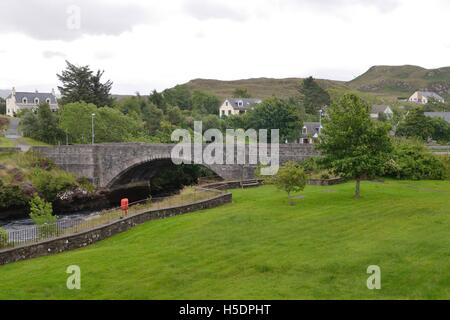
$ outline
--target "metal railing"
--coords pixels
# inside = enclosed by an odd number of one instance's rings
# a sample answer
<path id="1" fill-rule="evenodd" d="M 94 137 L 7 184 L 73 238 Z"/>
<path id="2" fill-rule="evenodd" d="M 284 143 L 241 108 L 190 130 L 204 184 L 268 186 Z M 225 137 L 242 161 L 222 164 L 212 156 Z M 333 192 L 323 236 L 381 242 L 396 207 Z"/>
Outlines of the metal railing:
<path id="1" fill-rule="evenodd" d="M 33 244 L 53 239 L 59 237 L 74 235 L 116 222 L 128 217 L 138 215 L 144 213 L 193 204 L 200 201 L 209 200 L 225 193 L 218 190 L 197 187 L 185 190 L 181 193 L 173 196 L 165 197 L 151 198 L 135 202 L 129 204 L 129 208 L 127 214 L 122 210 L 119 207 L 102 211 L 79 219 L 66 221 L 62 220 L 47 224 L 33 226 L 18 230 L 0 232 L 0 250 Z"/>

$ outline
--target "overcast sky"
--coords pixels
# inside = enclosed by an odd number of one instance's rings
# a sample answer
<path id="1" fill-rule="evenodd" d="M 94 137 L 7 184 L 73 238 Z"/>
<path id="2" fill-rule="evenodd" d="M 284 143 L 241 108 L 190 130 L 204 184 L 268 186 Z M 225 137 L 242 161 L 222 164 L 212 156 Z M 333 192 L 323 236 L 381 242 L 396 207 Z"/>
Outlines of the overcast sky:
<path id="1" fill-rule="evenodd" d="M 389 65 L 412 64 L 433 68 L 450 65 L 450 42 L 449 31 L 450 1 L 442 0 L 194 0 L 0 0 L 0 89 L 8 89 L 15 85 L 18 90 L 49 90 L 58 85 L 56 74 L 63 70 L 66 60 L 79 65 L 89 65 L 94 69 L 105 69 L 105 76 L 114 82 L 113 93 L 132 94 L 137 91 L 145 95 L 153 89 L 161 90 L 197 78 L 203 78 L 227 80 L 260 77 L 303 77 L 311 75 L 317 78 L 349 80 L 363 72 L 373 65 Z"/>

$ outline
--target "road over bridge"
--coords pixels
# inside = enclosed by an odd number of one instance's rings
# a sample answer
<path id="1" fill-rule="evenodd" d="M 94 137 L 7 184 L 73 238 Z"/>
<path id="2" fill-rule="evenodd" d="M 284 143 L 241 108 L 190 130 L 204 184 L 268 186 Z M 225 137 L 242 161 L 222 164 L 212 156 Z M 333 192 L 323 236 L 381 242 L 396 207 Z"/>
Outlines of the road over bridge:
<path id="1" fill-rule="evenodd" d="M 89 179 L 98 187 L 112 189 L 133 183 L 147 181 L 162 168 L 175 165 L 171 159 L 171 151 L 175 144 L 118 143 L 109 144 L 81 145 L 75 145 L 48 147 L 33 147 L 33 150 L 52 160 L 56 164 L 63 169 L 73 173 L 79 177 L 85 177 Z M 234 164 L 221 164 L 203 165 L 225 180 L 253 179 L 256 165 L 239 165 L 234 160 Z M 281 164 L 289 160 L 300 161 L 318 155 L 313 145 L 297 144 L 279 144 L 279 160 Z M 245 154 L 247 161 L 249 156 L 248 146 L 245 147 Z M 234 153 L 235 160 L 239 156 L 236 149 Z"/>

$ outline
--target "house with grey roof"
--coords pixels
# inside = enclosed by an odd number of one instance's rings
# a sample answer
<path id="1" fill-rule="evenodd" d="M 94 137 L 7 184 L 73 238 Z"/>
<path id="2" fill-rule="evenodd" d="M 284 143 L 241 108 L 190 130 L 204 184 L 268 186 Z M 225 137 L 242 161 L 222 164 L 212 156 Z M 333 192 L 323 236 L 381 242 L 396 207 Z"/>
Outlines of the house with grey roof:
<path id="1" fill-rule="evenodd" d="M 441 118 L 445 120 L 446 122 L 450 123 L 450 112 L 424 112 L 425 116 L 433 118 Z"/>
<path id="2" fill-rule="evenodd" d="M 393 112 L 390 106 L 384 105 L 373 105 L 370 112 L 370 117 L 373 119 L 379 120 L 381 116 L 381 115 L 385 114 L 384 115 L 387 119 L 391 119 L 393 116 Z"/>
<path id="3" fill-rule="evenodd" d="M 301 135 L 300 142 L 302 144 L 313 144 L 318 139 L 322 129 L 321 123 L 319 122 L 304 122 Z"/>
<path id="4" fill-rule="evenodd" d="M 220 107 L 219 111 L 219 115 L 220 117 L 233 115 L 242 114 L 246 113 L 246 112 L 262 102 L 262 100 L 260 99 L 242 98 L 229 98 L 231 99 L 226 99 Z"/>
<path id="5" fill-rule="evenodd" d="M 434 92 L 428 91 L 417 91 L 407 100 L 410 102 L 421 104 L 426 104 L 431 100 L 433 99 L 439 102 L 443 103 L 446 101 L 441 96 Z"/>
<path id="6" fill-rule="evenodd" d="M 55 93 L 53 89 L 50 93 L 42 93 L 37 91 L 33 92 L 16 92 L 14 86 L 11 92 L 6 99 L 6 113 L 8 116 L 15 117 L 20 111 L 25 110 L 35 110 L 40 104 L 47 103 L 54 112 L 58 110 L 58 104 Z"/>

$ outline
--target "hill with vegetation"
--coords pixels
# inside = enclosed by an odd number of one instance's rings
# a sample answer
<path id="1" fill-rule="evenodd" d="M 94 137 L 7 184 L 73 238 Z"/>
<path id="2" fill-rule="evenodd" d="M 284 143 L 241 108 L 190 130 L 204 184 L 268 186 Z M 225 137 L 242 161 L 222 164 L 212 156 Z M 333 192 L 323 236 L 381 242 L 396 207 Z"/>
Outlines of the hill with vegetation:
<path id="1" fill-rule="evenodd" d="M 435 69 L 427 69 L 417 66 L 406 65 L 402 66 L 377 66 L 371 67 L 368 71 L 346 84 L 350 87 L 355 90 L 390 96 L 394 96 L 406 98 L 410 96 L 415 90 L 428 90 L 433 91 L 441 95 L 445 98 L 450 98 L 450 67 L 446 67 Z"/>

